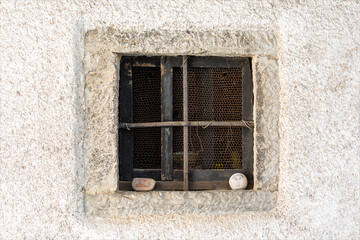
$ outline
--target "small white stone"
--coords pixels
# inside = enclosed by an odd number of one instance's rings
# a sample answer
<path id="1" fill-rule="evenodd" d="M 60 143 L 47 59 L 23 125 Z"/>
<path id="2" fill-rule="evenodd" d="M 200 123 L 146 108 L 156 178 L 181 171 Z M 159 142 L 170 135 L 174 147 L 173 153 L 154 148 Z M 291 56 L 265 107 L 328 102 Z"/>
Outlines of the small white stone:
<path id="1" fill-rule="evenodd" d="M 134 178 L 132 182 L 132 188 L 137 191 L 150 191 L 154 189 L 156 182 L 154 179 L 148 178 Z"/>
<path id="2" fill-rule="evenodd" d="M 231 189 L 236 190 L 242 190 L 246 188 L 248 183 L 245 175 L 241 173 L 236 173 L 232 175 L 229 180 L 229 184 L 231 188 Z"/>

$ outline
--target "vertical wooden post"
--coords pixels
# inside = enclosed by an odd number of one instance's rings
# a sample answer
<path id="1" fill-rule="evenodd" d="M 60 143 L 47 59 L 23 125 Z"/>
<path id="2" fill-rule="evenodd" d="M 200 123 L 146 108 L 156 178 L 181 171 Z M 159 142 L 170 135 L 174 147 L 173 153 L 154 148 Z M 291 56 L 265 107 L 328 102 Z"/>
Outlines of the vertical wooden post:
<path id="1" fill-rule="evenodd" d="M 161 121 L 173 121 L 173 79 L 172 66 L 170 62 L 169 57 L 161 57 L 161 117 Z M 162 153 L 161 170 L 161 180 L 168 181 L 173 180 L 173 176 L 172 145 L 173 131 L 173 127 L 162 127 L 161 130 Z"/>
<path id="2" fill-rule="evenodd" d="M 132 74 L 131 57 L 124 57 L 121 59 L 120 84 L 120 97 L 119 122 L 133 122 L 133 107 L 132 84 Z M 122 129 L 119 134 L 120 142 L 119 146 L 120 154 L 120 180 L 132 180 L 133 162 L 133 130 Z"/>
<path id="3" fill-rule="evenodd" d="M 245 65 L 242 69 L 242 119 L 246 121 L 253 121 L 253 84 L 251 74 L 250 63 L 250 59 L 248 59 Z M 242 129 L 242 168 L 248 180 L 253 180 L 253 146 L 254 142 L 253 137 L 253 131 L 248 128 L 244 127 Z"/>
<path id="4" fill-rule="evenodd" d="M 188 57 L 187 56 L 183 56 L 183 121 L 187 122 L 188 120 L 188 69 L 188 65 L 187 61 Z M 188 126 L 184 126 L 183 131 L 183 147 L 184 145 L 183 154 L 184 159 L 183 170 L 183 177 L 184 183 L 183 190 L 185 191 L 189 190 L 189 181 L 188 177 L 189 173 L 188 166 Z"/>

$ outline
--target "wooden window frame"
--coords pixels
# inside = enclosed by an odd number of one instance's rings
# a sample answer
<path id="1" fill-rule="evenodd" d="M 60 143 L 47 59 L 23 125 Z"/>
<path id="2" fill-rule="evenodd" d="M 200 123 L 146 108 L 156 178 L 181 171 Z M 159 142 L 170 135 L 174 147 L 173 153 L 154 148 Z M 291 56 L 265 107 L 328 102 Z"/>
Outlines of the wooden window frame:
<path id="1" fill-rule="evenodd" d="M 250 61 L 251 63 L 251 58 L 223 57 L 177 56 L 148 57 L 142 56 L 122 56 L 120 66 L 119 121 L 119 141 L 120 173 L 119 190 L 131 190 L 131 179 L 138 177 L 151 177 L 157 181 L 157 189 L 164 190 L 196 190 L 229 189 L 228 180 L 231 175 L 239 172 L 245 174 L 249 181 L 248 189 L 251 189 L 253 184 L 253 172 L 254 156 L 253 149 L 254 143 L 253 130 L 254 126 L 253 115 L 253 86 Z M 188 94 L 187 81 L 187 67 L 242 68 L 242 121 L 188 121 L 187 116 Z M 188 126 L 210 126 L 238 126 L 242 127 L 242 169 L 188 170 Z M 161 122 L 133 123 L 132 108 L 132 67 L 146 67 L 160 67 L 161 71 L 161 106 Z M 161 169 L 133 169 L 133 133 L 131 129 L 140 127 L 161 127 L 162 154 Z M 172 117 L 173 109 L 173 104 L 172 100 L 173 94 L 173 83 L 172 68 L 180 66 L 183 70 L 183 121 L 173 121 Z M 174 170 L 172 162 L 172 129 L 176 126 L 180 126 L 184 128 L 184 166 L 183 170 Z"/>

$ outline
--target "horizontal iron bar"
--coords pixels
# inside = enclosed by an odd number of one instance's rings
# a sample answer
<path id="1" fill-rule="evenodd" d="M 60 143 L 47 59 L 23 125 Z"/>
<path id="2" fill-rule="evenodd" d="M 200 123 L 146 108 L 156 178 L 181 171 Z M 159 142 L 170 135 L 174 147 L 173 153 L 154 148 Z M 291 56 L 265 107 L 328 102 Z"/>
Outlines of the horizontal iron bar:
<path id="1" fill-rule="evenodd" d="M 247 121 L 241 120 L 243 121 L 176 121 L 158 122 L 136 123 L 121 123 L 119 124 L 119 128 L 124 129 L 137 128 L 158 127 L 169 127 L 184 126 L 188 126 L 192 127 L 194 126 L 205 127 L 214 126 L 221 127 L 221 126 L 225 127 L 232 126 L 247 127 L 251 129 L 255 126 L 253 121 Z"/>

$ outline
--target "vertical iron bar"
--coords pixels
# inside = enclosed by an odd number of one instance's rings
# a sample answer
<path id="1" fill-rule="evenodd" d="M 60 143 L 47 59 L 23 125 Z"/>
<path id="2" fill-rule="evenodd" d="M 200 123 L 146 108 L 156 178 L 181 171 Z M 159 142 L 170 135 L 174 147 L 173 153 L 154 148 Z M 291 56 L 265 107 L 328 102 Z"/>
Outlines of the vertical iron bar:
<path id="1" fill-rule="evenodd" d="M 188 66 L 187 61 L 188 57 L 187 56 L 183 56 L 183 120 L 187 122 L 188 120 Z M 189 190 L 189 182 L 188 177 L 189 173 L 188 166 L 188 126 L 184 126 L 183 130 L 183 147 L 184 145 L 183 154 L 184 159 L 183 170 L 183 177 L 184 183 L 183 190 L 185 191 Z"/>
<path id="2" fill-rule="evenodd" d="M 172 66 L 170 62 L 169 57 L 161 57 L 161 110 L 161 121 L 165 122 L 173 120 L 173 79 Z M 161 170 L 161 179 L 164 181 L 168 181 L 173 180 L 173 170 L 172 151 L 173 153 L 172 145 L 173 131 L 173 127 L 162 127 L 161 130 L 162 153 Z"/>
<path id="3" fill-rule="evenodd" d="M 124 57 L 121 59 L 120 76 L 120 91 L 119 98 L 120 96 L 119 113 L 119 122 L 133 122 L 133 109 L 132 72 L 131 57 Z M 120 141 L 119 145 L 120 157 L 120 180 L 132 180 L 133 162 L 133 130 L 128 130 L 124 129 L 119 131 L 119 137 Z"/>

